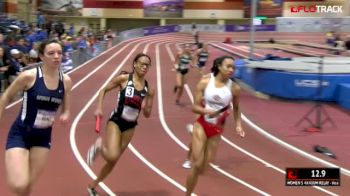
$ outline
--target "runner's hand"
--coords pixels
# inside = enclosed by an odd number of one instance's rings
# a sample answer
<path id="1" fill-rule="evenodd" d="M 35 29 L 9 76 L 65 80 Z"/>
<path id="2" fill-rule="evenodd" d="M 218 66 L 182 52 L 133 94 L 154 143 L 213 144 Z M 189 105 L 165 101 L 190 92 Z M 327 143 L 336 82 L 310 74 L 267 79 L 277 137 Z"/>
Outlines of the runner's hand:
<path id="1" fill-rule="evenodd" d="M 95 116 L 100 116 L 102 119 L 103 115 L 102 110 L 100 109 L 96 109 L 94 113 Z"/>
<path id="2" fill-rule="evenodd" d="M 67 124 L 69 121 L 69 114 L 65 113 L 62 113 L 59 117 L 59 121 L 64 124 Z"/>

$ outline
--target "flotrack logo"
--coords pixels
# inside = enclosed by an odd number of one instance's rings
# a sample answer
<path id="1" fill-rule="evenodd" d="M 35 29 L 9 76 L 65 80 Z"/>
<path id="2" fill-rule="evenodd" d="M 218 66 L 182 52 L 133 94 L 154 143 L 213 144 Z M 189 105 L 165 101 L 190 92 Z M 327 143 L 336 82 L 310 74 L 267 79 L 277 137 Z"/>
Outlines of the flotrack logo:
<path id="1" fill-rule="evenodd" d="M 301 12 L 310 13 L 343 13 L 342 6 L 336 5 L 331 6 L 323 5 L 300 5 L 298 6 L 291 6 L 290 10 L 291 10 L 292 13 L 297 13 Z"/>

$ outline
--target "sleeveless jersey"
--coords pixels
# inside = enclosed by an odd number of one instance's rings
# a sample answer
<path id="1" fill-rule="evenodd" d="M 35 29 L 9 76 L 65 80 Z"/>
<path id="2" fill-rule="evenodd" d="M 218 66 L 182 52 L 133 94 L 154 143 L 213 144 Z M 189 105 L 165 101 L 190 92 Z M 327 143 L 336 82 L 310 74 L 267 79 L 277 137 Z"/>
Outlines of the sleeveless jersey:
<path id="1" fill-rule="evenodd" d="M 119 117 L 129 122 L 136 122 L 138 118 L 139 114 L 141 110 L 142 104 L 143 99 L 145 98 L 148 92 L 148 84 L 146 80 L 145 81 L 145 85 L 141 91 L 137 90 L 134 86 L 133 81 L 133 75 L 132 72 L 129 76 L 126 87 L 120 91 L 118 95 L 117 106 L 115 110 L 111 113 L 111 117 L 116 114 Z"/>
<path id="2" fill-rule="evenodd" d="M 198 55 L 198 62 L 203 63 L 205 63 L 208 59 L 209 53 L 205 51 L 201 50 L 201 51 Z"/>
<path id="3" fill-rule="evenodd" d="M 33 86 L 29 89 L 24 91 L 21 111 L 17 121 L 23 124 L 32 128 L 38 129 L 42 129 L 51 128 L 54 122 L 54 119 L 58 108 L 63 101 L 64 97 L 64 89 L 63 74 L 61 70 L 59 73 L 59 81 L 58 86 L 55 90 L 51 90 L 46 87 L 41 67 L 39 65 L 37 68 L 36 78 Z"/>
<path id="4" fill-rule="evenodd" d="M 228 80 L 226 84 L 222 87 L 215 87 L 215 78 L 212 73 L 204 93 L 204 105 L 206 109 L 210 109 L 216 111 L 221 109 L 229 105 L 232 100 L 233 95 L 231 91 L 232 84 L 232 80 Z M 204 117 L 205 121 L 211 124 L 217 124 L 223 116 L 223 115 L 227 115 L 223 112 L 218 115 L 212 118 L 209 118 L 207 114 Z"/>
<path id="5" fill-rule="evenodd" d="M 180 70 L 187 69 L 190 67 L 188 66 L 191 60 L 191 56 L 187 55 L 188 54 L 184 54 L 180 56 L 179 63 L 179 68 Z"/>

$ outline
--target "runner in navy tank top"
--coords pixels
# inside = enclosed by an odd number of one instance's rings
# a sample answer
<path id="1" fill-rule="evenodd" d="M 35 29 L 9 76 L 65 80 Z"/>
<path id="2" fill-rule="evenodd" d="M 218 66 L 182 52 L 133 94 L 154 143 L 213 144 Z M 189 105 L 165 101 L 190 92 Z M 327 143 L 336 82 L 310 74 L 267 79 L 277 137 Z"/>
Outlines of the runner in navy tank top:
<path id="1" fill-rule="evenodd" d="M 88 191 L 90 196 L 94 196 L 97 195 L 95 188 L 99 182 L 100 182 L 110 173 L 131 140 L 134 133 L 135 127 L 137 124 L 137 120 L 142 109 L 143 115 L 147 118 L 150 116 L 153 104 L 154 90 L 145 80 L 145 76 L 151 65 L 151 59 L 147 54 L 140 53 L 133 59 L 133 72 L 129 74 L 123 74 L 116 77 L 109 82 L 104 88 L 100 90 L 97 102 L 97 108 L 95 112 L 95 116 L 102 116 L 102 110 L 103 100 L 106 93 L 115 88 L 121 89 L 118 96 L 117 107 L 111 114 L 107 123 L 105 140 L 102 145 L 102 139 L 98 138 L 94 144 L 89 149 L 87 155 L 87 161 L 88 165 L 92 165 L 93 162 L 98 154 L 102 154 L 102 157 L 106 162 L 103 167 L 96 180 L 95 180 L 88 185 Z"/>
<path id="2" fill-rule="evenodd" d="M 69 103 L 71 87 L 71 79 L 60 71 L 60 66 L 62 58 L 62 46 L 58 41 L 43 41 L 39 49 L 39 56 L 43 63 L 34 69 L 26 70 L 18 76 L 5 92 L 0 100 L 0 120 L 6 106 L 18 93 L 23 91 L 23 100 L 20 113 L 10 129 L 7 140 L 5 156 L 6 176 L 10 189 L 17 195 L 30 195 L 31 188 L 41 173 L 45 165 L 51 145 L 51 132 L 55 116 L 60 105 L 62 105 L 61 113 L 58 119 L 65 124 L 69 117 Z"/>

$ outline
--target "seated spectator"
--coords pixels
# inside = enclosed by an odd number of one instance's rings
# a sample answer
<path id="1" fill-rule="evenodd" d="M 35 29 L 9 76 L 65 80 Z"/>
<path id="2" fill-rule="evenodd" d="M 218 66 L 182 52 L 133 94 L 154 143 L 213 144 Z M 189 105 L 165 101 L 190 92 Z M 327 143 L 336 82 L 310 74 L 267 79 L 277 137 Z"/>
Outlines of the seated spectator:
<path id="1" fill-rule="evenodd" d="M 3 93 L 7 87 L 7 83 L 8 83 L 7 77 L 8 65 L 5 64 L 4 53 L 5 55 L 4 47 L 3 49 L 0 45 L 0 93 Z"/>
<path id="2" fill-rule="evenodd" d="M 40 62 L 40 59 L 38 54 L 39 52 L 38 53 L 40 43 L 38 42 L 37 42 L 33 44 L 33 48 L 30 50 L 29 55 L 29 63 L 35 63 Z"/>
<path id="3" fill-rule="evenodd" d="M 28 44 L 26 40 L 24 39 L 26 38 L 19 38 L 16 43 L 12 48 L 13 49 L 18 49 L 22 54 L 26 54 L 25 55 L 29 53 L 30 48 L 28 48 Z"/>
<path id="4" fill-rule="evenodd" d="M 21 52 L 17 49 L 11 49 L 10 53 L 11 55 L 10 60 L 10 64 L 8 68 L 8 76 L 9 84 L 10 84 L 14 81 L 17 76 L 22 70 L 26 65 L 26 64 L 23 60 L 23 56 Z"/>
<path id="5" fill-rule="evenodd" d="M 346 55 L 349 56 L 350 56 L 350 35 L 347 35 L 345 41 L 344 46 L 346 51 Z"/>
<path id="6" fill-rule="evenodd" d="M 335 35 L 334 31 L 329 31 L 331 32 L 327 32 L 326 35 L 326 44 L 330 46 L 334 46 L 335 36 Z"/>
<path id="7" fill-rule="evenodd" d="M 72 37 L 75 35 L 75 30 L 74 25 L 75 24 L 71 23 L 69 28 L 68 35 Z"/>
<path id="8" fill-rule="evenodd" d="M 103 37 L 105 38 L 102 38 L 106 41 L 107 45 L 107 49 L 112 47 L 113 38 L 115 37 L 115 36 L 112 31 L 111 29 L 108 29 Z"/>

